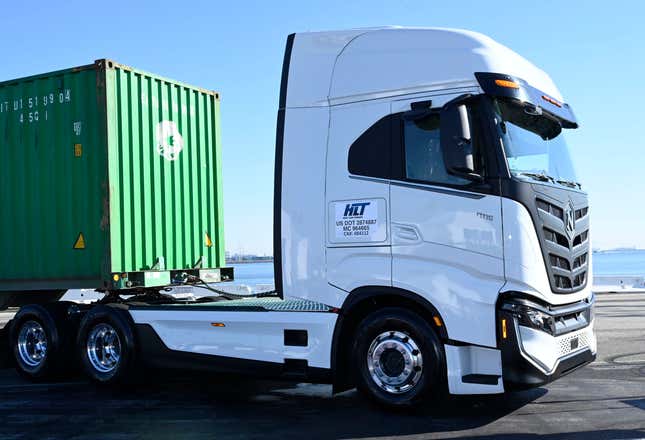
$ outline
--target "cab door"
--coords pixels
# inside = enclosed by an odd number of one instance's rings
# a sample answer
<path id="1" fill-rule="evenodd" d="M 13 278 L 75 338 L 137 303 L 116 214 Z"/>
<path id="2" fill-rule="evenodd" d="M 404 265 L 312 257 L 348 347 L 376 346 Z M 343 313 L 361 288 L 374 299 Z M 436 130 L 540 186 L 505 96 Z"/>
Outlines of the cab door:
<path id="1" fill-rule="evenodd" d="M 425 102 L 431 102 L 430 110 L 418 118 L 418 112 L 411 112 L 411 104 L 420 98 L 392 102 L 391 112 L 402 114 L 395 126 L 399 131 L 400 151 L 401 169 L 399 175 L 392 179 L 390 187 L 392 252 L 392 285 L 421 295 L 436 307 L 444 321 L 450 339 L 487 346 L 495 346 L 495 305 L 498 293 L 504 282 L 503 263 L 503 246 L 501 200 L 494 192 L 491 184 L 478 182 L 449 174 L 444 164 L 440 141 L 440 107 L 458 95 L 451 94 L 422 97 Z M 486 166 L 479 143 L 476 160 L 484 175 Z M 477 130 L 473 130 L 473 142 L 479 142 Z"/>

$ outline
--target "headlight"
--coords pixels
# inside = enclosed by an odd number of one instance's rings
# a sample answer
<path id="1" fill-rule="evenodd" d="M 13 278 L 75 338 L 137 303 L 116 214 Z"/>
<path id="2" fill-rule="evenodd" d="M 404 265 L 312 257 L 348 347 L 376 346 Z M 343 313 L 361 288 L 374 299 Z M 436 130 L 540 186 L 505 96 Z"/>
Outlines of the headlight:
<path id="1" fill-rule="evenodd" d="M 521 298 L 510 298 L 501 303 L 500 311 L 503 317 L 510 318 L 519 325 L 542 331 L 547 333 L 553 336 L 557 336 L 572 332 L 586 327 L 593 321 L 594 309 L 594 298 L 591 296 L 586 299 L 573 304 L 547 307 L 533 301 Z"/>
<path id="2" fill-rule="evenodd" d="M 541 310 L 538 305 L 532 306 L 524 302 L 508 302 L 503 304 L 502 309 L 506 311 L 511 312 L 514 318 L 517 319 L 518 324 L 524 326 L 536 329 L 554 335 L 556 326 L 554 317 L 545 311 Z"/>
<path id="3" fill-rule="evenodd" d="M 517 315 L 519 324 L 540 330 L 554 335 L 555 325 L 553 318 L 549 315 L 538 310 L 524 306 L 520 309 L 520 313 Z"/>

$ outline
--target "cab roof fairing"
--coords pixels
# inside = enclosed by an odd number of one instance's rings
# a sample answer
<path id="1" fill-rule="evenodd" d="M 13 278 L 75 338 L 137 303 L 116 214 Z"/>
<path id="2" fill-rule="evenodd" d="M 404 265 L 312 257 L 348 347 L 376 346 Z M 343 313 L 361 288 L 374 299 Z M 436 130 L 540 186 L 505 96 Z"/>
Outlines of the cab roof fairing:
<path id="1" fill-rule="evenodd" d="M 317 107 L 330 105 L 331 100 L 357 101 L 382 97 L 384 93 L 392 96 L 449 87 L 453 82 L 456 87 L 479 86 L 473 72 L 500 72 L 523 79 L 533 86 L 559 101 L 563 101 L 562 96 L 550 77 L 543 71 L 515 52 L 480 33 L 456 29 L 387 27 L 336 31 L 295 33 L 290 64 L 286 107 Z"/>

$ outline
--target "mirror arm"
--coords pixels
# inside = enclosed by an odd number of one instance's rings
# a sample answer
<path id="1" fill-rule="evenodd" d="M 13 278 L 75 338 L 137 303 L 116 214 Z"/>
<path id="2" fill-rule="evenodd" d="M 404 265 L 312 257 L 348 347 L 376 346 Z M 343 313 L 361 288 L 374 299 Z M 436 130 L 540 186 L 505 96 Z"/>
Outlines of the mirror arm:
<path id="1" fill-rule="evenodd" d="M 454 169 L 449 169 L 448 172 L 453 175 L 467 179 L 477 183 L 486 183 L 485 179 L 481 174 L 475 173 L 466 172 Z"/>

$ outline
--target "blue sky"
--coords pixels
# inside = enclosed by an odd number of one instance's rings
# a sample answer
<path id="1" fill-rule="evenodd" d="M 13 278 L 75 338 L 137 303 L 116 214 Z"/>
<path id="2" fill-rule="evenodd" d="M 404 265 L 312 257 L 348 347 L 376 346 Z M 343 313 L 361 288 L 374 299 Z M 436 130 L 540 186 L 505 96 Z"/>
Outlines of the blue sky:
<path id="1" fill-rule="evenodd" d="M 645 249 L 645 136 L 637 130 L 645 125 L 644 47 L 645 43 L 645 1 L 556 1 L 522 2 L 440 1 L 286 1 L 204 2 L 128 1 L 93 2 L 89 1 L 3 2 L 0 23 L 0 80 L 88 63 L 99 58 L 108 58 L 222 93 L 226 238 L 228 250 L 271 254 L 272 250 L 272 187 L 275 126 L 281 64 L 286 36 L 291 32 L 388 25 L 456 27 L 482 32 L 524 55 L 551 75 L 581 122 L 581 129 L 568 134 L 578 175 L 591 196 L 594 247 L 638 246 Z"/>

